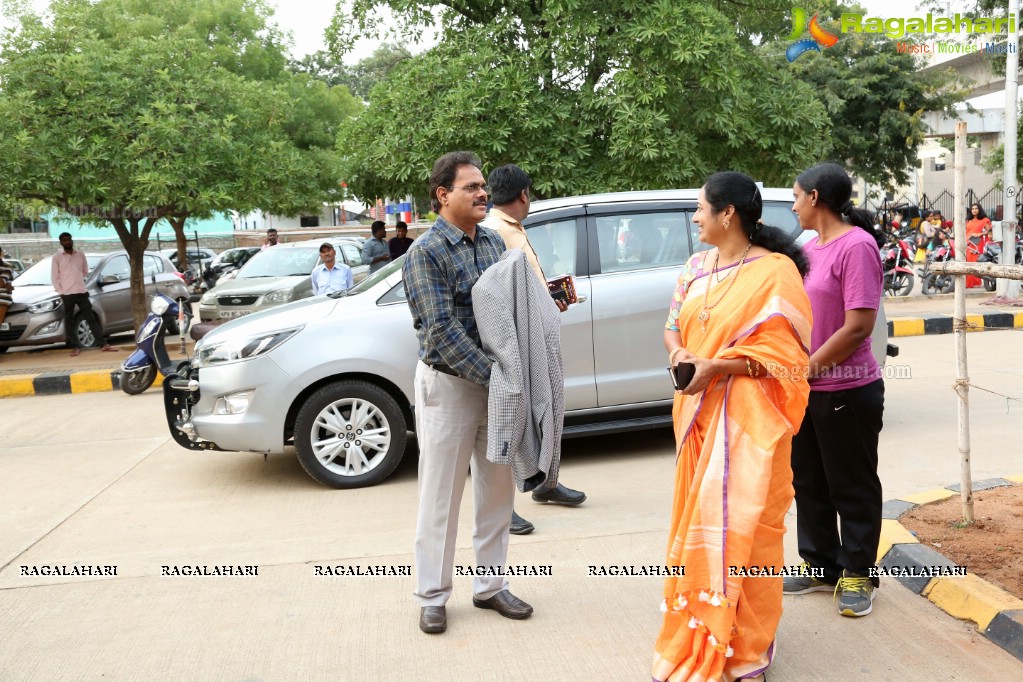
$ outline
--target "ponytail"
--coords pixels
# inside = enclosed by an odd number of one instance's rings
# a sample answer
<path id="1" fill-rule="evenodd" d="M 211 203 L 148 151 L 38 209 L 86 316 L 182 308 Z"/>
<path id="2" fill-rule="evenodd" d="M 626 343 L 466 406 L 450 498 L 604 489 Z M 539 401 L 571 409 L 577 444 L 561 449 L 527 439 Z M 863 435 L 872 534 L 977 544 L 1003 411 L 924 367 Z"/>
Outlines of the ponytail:
<path id="1" fill-rule="evenodd" d="M 805 277 L 809 269 L 809 262 L 805 253 L 787 233 L 779 228 L 759 222 L 754 223 L 751 231 L 746 229 L 745 220 L 742 227 L 746 230 L 752 244 L 776 253 L 780 253 L 790 258 L 794 263 L 801 276 Z"/>

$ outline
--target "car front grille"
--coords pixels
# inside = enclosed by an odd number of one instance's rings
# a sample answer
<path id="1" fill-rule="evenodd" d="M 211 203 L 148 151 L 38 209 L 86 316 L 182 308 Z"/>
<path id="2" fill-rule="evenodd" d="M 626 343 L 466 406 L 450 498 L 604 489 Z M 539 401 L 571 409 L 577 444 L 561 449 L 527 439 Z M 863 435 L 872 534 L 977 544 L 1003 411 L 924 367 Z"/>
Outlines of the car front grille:
<path id="1" fill-rule="evenodd" d="M 243 295 L 241 296 L 224 296 L 218 297 L 218 304 L 222 306 L 245 306 L 254 304 L 259 299 L 258 295 Z"/>
<path id="2" fill-rule="evenodd" d="M 23 325 L 21 326 L 12 326 L 9 330 L 0 332 L 0 342 L 18 341 L 28 326 Z"/>

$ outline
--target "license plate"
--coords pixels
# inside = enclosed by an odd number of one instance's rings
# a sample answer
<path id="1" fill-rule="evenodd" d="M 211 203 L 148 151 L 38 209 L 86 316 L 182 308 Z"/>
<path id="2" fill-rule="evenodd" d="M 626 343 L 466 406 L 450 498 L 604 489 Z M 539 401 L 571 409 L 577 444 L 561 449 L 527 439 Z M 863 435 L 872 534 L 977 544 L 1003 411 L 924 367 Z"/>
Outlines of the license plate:
<path id="1" fill-rule="evenodd" d="M 10 323 L 5 322 L 1 322 L 3 323 L 0 323 L 0 331 L 9 331 L 10 329 Z"/>
<path id="2" fill-rule="evenodd" d="M 247 314 L 251 311 L 219 311 L 219 318 L 233 318 L 242 316 Z"/>

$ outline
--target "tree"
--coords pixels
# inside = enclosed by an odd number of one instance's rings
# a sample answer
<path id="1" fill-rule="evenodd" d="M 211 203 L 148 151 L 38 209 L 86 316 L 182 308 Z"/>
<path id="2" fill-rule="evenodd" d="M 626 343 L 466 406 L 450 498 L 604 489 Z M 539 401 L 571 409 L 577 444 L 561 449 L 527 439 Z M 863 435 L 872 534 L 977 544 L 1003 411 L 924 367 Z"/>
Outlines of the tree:
<path id="1" fill-rule="evenodd" d="M 783 61 L 764 59 L 750 48 L 749 32 L 736 32 L 736 19 L 754 11 L 748 4 L 633 0 L 611 4 L 594 0 L 551 0 L 541 3 L 518 0 L 445 1 L 441 24 L 447 27 L 438 46 L 398 64 L 385 82 L 372 90 L 368 110 L 339 136 L 346 177 L 356 193 L 363 196 L 408 194 L 422 188 L 433 160 L 446 151 L 463 148 L 477 150 L 488 167 L 514 161 L 534 175 L 538 196 L 624 189 L 696 186 L 715 170 L 734 168 L 771 184 L 789 182 L 797 170 L 820 158 L 829 126 L 824 108 L 807 85 L 798 81 Z M 375 9 L 390 8 L 413 33 L 417 24 L 432 20 L 431 3 L 414 0 L 359 0 L 350 16 L 336 15 L 335 30 L 353 23 L 371 31 Z M 766 0 L 759 7 L 787 17 L 789 4 Z"/>
<path id="2" fill-rule="evenodd" d="M 850 172 L 873 184 L 881 184 L 891 189 L 908 181 L 909 171 L 917 162 L 916 153 L 928 130 L 923 118 L 927 111 L 940 111 L 953 114 L 955 104 L 963 101 L 965 94 L 951 73 L 920 73 L 921 58 L 908 53 L 899 53 L 895 48 L 895 41 L 883 35 L 846 32 L 835 45 L 818 53 L 811 53 L 797 59 L 791 66 L 798 78 L 811 86 L 826 108 L 832 124 L 825 155 L 843 161 Z M 832 3 L 830 8 L 821 12 L 821 17 L 830 16 L 835 26 L 841 13 L 855 8 Z M 782 52 L 785 46 L 775 43 L 765 48 L 766 53 Z M 901 42 L 912 43 L 911 37 Z"/>
<path id="3" fill-rule="evenodd" d="M 375 85 L 385 80 L 396 66 L 412 56 L 408 50 L 400 45 L 386 43 L 377 47 L 373 54 L 363 59 L 353 66 L 346 65 L 335 55 L 328 51 L 318 51 L 291 63 L 290 68 L 297 73 L 306 73 L 331 85 L 344 85 L 355 97 L 368 101 L 370 92 Z"/>
<path id="4" fill-rule="evenodd" d="M 0 46 L 0 137 L 0 187 L 15 200 L 37 199 L 88 222 L 113 225 L 131 261 L 132 304 L 137 325 L 146 314 L 141 258 L 153 227 L 160 218 L 206 215 L 231 209 L 243 211 L 261 208 L 287 214 L 318 208 L 337 191 L 337 159 L 332 147 L 341 119 L 357 106 L 347 93 L 283 72 L 279 81 L 254 81 L 224 67 L 222 50 L 210 50 L 209 43 L 184 34 L 113 31 L 105 1 L 65 0 L 54 4 L 51 25 L 30 14 L 22 15 L 19 31 L 7 34 Z M 309 109 L 318 111 L 315 126 L 310 123 Z"/>
<path id="5" fill-rule="evenodd" d="M 357 112 L 358 105 L 343 88 L 326 88 L 303 77 L 294 77 L 287 67 L 286 38 L 272 22 L 272 9 L 262 0 L 174 0 L 155 4 L 148 0 L 105 0 L 95 6 L 95 15 L 91 21 L 99 38 L 115 44 L 130 36 L 168 36 L 177 41 L 198 41 L 210 62 L 246 79 L 279 84 L 283 89 L 281 95 L 297 105 L 288 109 L 292 119 L 282 126 L 299 148 L 312 153 L 318 150 L 330 151 L 340 122 Z M 167 217 L 175 232 L 179 263 L 186 263 L 186 238 L 184 229 L 187 218 L 210 218 L 218 207 L 212 205 L 205 211 L 194 207 L 172 211 Z M 331 176 L 312 176 L 328 196 L 335 188 L 335 178 Z M 333 159 L 324 162 L 323 168 L 332 168 Z"/>

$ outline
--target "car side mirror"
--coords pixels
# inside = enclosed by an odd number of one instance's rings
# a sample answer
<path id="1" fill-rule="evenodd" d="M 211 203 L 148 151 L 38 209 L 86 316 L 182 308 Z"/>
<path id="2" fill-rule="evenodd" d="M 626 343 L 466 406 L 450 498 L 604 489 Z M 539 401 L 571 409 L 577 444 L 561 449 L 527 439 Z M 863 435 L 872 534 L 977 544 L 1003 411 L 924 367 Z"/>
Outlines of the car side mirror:
<path id="1" fill-rule="evenodd" d="M 120 283 L 120 279 L 115 275 L 106 275 L 99 278 L 98 284 L 102 286 Z"/>

